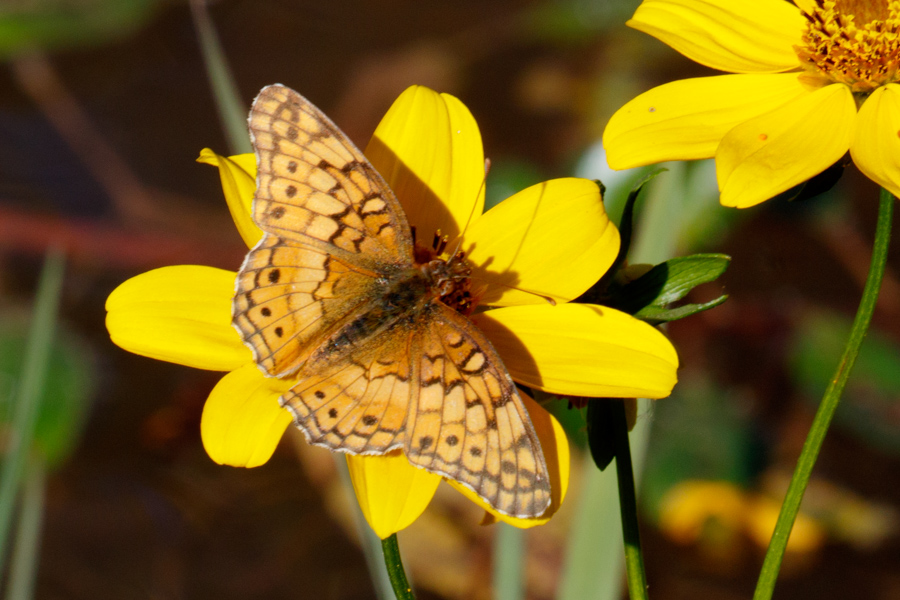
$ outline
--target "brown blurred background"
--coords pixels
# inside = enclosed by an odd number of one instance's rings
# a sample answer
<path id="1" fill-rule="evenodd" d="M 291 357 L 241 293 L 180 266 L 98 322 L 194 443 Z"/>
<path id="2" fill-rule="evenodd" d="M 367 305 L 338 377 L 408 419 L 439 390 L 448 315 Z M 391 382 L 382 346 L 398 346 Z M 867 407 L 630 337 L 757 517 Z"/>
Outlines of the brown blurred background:
<path id="1" fill-rule="evenodd" d="M 328 452 L 309 450 L 298 436 L 287 437 L 269 464 L 251 471 L 217 466 L 206 457 L 198 437 L 203 400 L 220 376 L 131 355 L 111 345 L 104 326 L 104 301 L 114 287 L 132 275 L 167 264 L 203 264 L 236 270 L 246 250 L 229 218 L 215 169 L 194 162 L 203 146 L 230 153 L 213 101 L 188 3 L 174 0 L 35 0 L 3 3 L 0 14 L 0 332 L 12 365 L 46 248 L 57 243 L 67 251 L 57 368 L 50 391 L 78 398 L 66 411 L 64 439 L 51 462 L 35 597 L 49 599 L 370 598 L 375 596 L 352 523 L 352 510 Z M 726 252 L 734 259 L 723 279 L 694 291 L 693 302 L 730 294 L 727 304 L 669 327 L 683 364 L 676 393 L 639 417 L 654 422 L 643 492 L 643 534 L 651 597 L 661 600 L 750 598 L 770 523 L 837 357 L 867 270 L 877 199 L 877 188 L 851 167 L 836 188 L 817 198 L 796 203 L 773 202 L 740 212 L 719 207 L 709 165 L 694 164 L 670 176 L 682 178 L 676 253 Z M 611 113 L 636 94 L 668 80 L 712 74 L 646 35 L 624 27 L 638 0 L 353 1 L 219 0 L 208 7 L 246 106 L 264 84 L 283 82 L 314 101 L 362 147 L 387 107 L 408 84 L 422 84 L 460 97 L 478 120 L 493 167 L 488 185 L 495 200 L 544 179 L 573 174 L 607 180 L 597 143 Z M 900 306 L 894 249 L 869 342 L 822 452 L 807 499 L 804 535 L 787 558 L 777 598 L 900 598 Z M 432 507 L 399 538 L 421 598 L 490 598 L 492 528 L 478 526 L 479 510 L 443 488 Z M 549 526 L 528 532 L 528 597 L 555 597 L 569 526 L 577 509 L 584 419 L 577 413 L 567 418 L 577 462 L 569 501 Z"/>

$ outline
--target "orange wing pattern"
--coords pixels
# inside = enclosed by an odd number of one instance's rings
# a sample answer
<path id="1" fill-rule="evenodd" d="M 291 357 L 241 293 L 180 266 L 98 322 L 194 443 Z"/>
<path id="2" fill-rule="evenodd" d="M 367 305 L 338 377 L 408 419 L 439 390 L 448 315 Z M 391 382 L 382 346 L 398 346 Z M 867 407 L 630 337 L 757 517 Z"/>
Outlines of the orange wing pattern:
<path id="1" fill-rule="evenodd" d="M 415 393 L 411 371 L 409 337 L 394 330 L 389 330 L 374 338 L 367 344 L 342 359 L 326 364 L 311 364 L 300 373 L 299 383 L 281 398 L 282 405 L 290 409 L 310 443 L 356 454 L 381 454 L 404 445 L 410 399 Z"/>
<path id="2" fill-rule="evenodd" d="M 520 517 L 532 517 L 543 513 L 551 499 L 548 473 L 539 441 L 520 396 L 490 342 L 470 321 L 443 305 L 434 305 L 433 317 L 424 323 L 416 339 L 417 351 L 413 354 L 419 362 L 416 402 L 410 412 L 405 453 L 411 462 L 430 471 L 442 474 L 469 487 L 502 513 Z"/>
<path id="3" fill-rule="evenodd" d="M 258 161 L 257 190 L 253 206 L 254 219 L 265 235 L 247 256 L 237 278 L 232 320 L 265 375 L 297 378 L 297 384 L 280 399 L 311 443 L 354 454 L 380 454 L 402 447 L 411 463 L 464 484 L 501 512 L 522 518 L 541 515 L 551 501 L 548 473 L 539 442 L 521 398 L 491 343 L 469 320 L 434 299 L 433 284 L 414 264 L 411 231 L 396 197 L 367 160 L 327 117 L 299 94 L 282 86 L 269 86 L 258 95 L 250 114 L 250 129 Z"/>
<path id="4" fill-rule="evenodd" d="M 326 246 L 330 252 L 355 254 L 359 263 L 412 264 L 412 242 L 409 227 L 399 203 L 391 190 L 365 157 L 327 117 L 306 99 L 283 85 L 265 87 L 256 99 L 250 112 L 249 125 L 258 159 L 257 190 L 253 208 L 255 221 L 264 231 L 303 243 Z"/>
<path id="5" fill-rule="evenodd" d="M 361 307 L 372 294 L 376 283 L 375 274 L 351 268 L 334 256 L 320 249 L 305 246 L 267 233 L 259 244 L 248 254 L 238 276 L 234 308 L 234 324 L 254 353 L 255 362 L 269 375 L 281 377 L 293 374 L 330 331 Z"/>

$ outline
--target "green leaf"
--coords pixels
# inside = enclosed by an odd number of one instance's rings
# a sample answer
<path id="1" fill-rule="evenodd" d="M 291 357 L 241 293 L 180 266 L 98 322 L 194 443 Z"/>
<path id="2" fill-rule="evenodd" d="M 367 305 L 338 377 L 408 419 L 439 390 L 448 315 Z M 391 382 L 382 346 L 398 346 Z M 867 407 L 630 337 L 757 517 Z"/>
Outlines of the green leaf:
<path id="1" fill-rule="evenodd" d="M 50 349 L 40 402 L 36 418 L 33 444 L 51 469 L 65 460 L 77 442 L 86 417 L 89 401 L 95 388 L 96 372 L 92 354 L 86 344 L 62 328 Z M 0 322 L 0 382 L 5 393 L 14 388 L 22 363 L 22 348 L 25 342 L 25 330 L 23 321 L 8 316 Z M 0 423 L 6 423 L 8 415 L 0 414 Z M 0 407 L 5 408 L 4 403 L 0 403 Z"/>
<path id="2" fill-rule="evenodd" d="M 713 307 L 719 305 L 728 298 L 724 295 L 703 304 L 689 304 L 678 307 L 670 307 L 671 304 L 682 299 L 695 287 L 715 280 L 726 270 L 730 260 L 729 256 L 721 254 L 698 254 L 690 256 L 671 259 L 654 267 L 636 280 L 610 289 L 606 304 L 650 322 L 657 323 L 680 319 Z"/>
<path id="3" fill-rule="evenodd" d="M 644 308 L 634 314 L 635 317 L 650 323 L 655 324 L 679 320 L 697 313 L 710 309 L 723 303 L 727 300 L 728 295 L 722 295 L 714 300 L 700 304 L 695 303 L 687 304 L 671 309 L 658 307 L 651 305 Z"/>
<path id="4" fill-rule="evenodd" d="M 123 37 L 134 31 L 149 19 L 159 0 L 90 0 L 62 2 L 54 0 L 37 0 L 28 2 L 8 3 L 14 5 L 0 9 L 0 58 L 7 58 L 23 51 L 32 51 L 38 48 L 49 49 L 96 45 Z"/>
<path id="5" fill-rule="evenodd" d="M 663 168 L 652 171 L 637 181 L 632 189 L 628 194 L 619 227 L 621 242 L 620 250 L 610 272 L 616 272 L 624 262 L 630 248 L 633 228 L 633 220 L 634 206 L 640 193 L 643 189 L 645 185 L 667 170 Z"/>

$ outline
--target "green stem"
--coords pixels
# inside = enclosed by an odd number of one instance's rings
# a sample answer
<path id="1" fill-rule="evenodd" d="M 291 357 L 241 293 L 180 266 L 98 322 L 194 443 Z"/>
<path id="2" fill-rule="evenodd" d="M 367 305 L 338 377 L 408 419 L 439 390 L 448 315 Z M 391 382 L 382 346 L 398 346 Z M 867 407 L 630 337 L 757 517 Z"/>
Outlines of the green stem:
<path id="1" fill-rule="evenodd" d="M 494 600 L 522 600 L 525 596 L 525 579 L 524 574 L 527 543 L 526 531 L 501 522 L 494 525 L 493 568 Z"/>
<path id="2" fill-rule="evenodd" d="M 18 520 L 16 537 L 5 598 L 9 600 L 30 600 L 34 598 L 34 586 L 36 578 L 44 508 L 46 468 L 43 461 L 36 453 L 32 453 L 24 479 L 21 492 L 21 506 Z"/>
<path id="3" fill-rule="evenodd" d="M 405 573 L 400 555 L 396 533 L 392 535 L 382 541 L 382 545 L 386 568 L 397 600 L 413 600 L 414 596 Z"/>
<path id="4" fill-rule="evenodd" d="M 891 231 L 894 197 L 883 188 L 881 192 L 872 258 L 868 275 L 858 309 L 844 353 L 823 397 L 801 452 L 781 509 L 763 564 L 753 599 L 758 600 L 769 600 L 772 595 L 787 543 L 814 465 L 831 421 L 871 321 L 885 269 Z"/>
<path id="5" fill-rule="evenodd" d="M 624 400 L 612 400 L 612 412 L 620 509 L 624 543 L 628 588 L 630 600 L 644 600 L 648 599 L 646 579 L 641 548 L 637 511 L 635 487 L 629 441 L 629 432 Z"/>
<path id="6" fill-rule="evenodd" d="M 39 405 L 42 397 L 54 334 L 64 274 L 65 258 L 60 250 L 51 248 L 47 253 L 41 275 L 36 298 L 34 311 L 23 358 L 22 375 L 13 398 L 10 437 L 0 472 L 0 573 L 4 570 L 13 513 L 28 455 L 31 451 Z"/>
<path id="7" fill-rule="evenodd" d="M 239 90 L 209 14 L 204 0 L 191 0 L 190 5 L 206 70 L 218 111 L 220 119 L 228 139 L 231 152 L 236 154 L 253 152 L 247 130 L 247 109 L 242 103 Z"/>
<path id="8" fill-rule="evenodd" d="M 353 509 L 354 522 L 370 575 L 378 600 L 388 600 L 393 597 L 393 588 L 383 561 L 382 541 L 375 533 L 366 521 L 355 495 L 348 467 L 347 454 L 332 453 L 338 473 Z"/>

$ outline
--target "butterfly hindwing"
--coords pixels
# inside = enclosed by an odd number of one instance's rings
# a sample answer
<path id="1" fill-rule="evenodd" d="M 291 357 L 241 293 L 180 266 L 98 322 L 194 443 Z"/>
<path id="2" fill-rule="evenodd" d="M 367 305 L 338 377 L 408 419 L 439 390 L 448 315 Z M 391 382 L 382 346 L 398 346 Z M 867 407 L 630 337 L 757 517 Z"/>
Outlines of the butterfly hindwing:
<path id="1" fill-rule="evenodd" d="M 406 452 L 411 463 L 465 484 L 499 511 L 512 516 L 533 517 L 543 513 L 550 501 L 550 483 L 541 446 L 521 397 L 487 338 L 464 317 L 443 305 L 435 304 L 417 333 L 414 360 L 420 360 L 415 401 L 410 412 Z"/>
<path id="2" fill-rule="evenodd" d="M 314 362 L 306 366 L 301 373 L 297 384 L 281 398 L 282 405 L 291 411 L 299 428 L 304 431 L 310 443 L 355 454 L 382 454 L 392 449 L 402 447 L 405 439 L 407 415 L 410 399 L 413 394 L 409 341 L 407 336 L 397 336 L 395 331 L 385 331 L 357 350 L 338 359 L 321 364 Z"/>
<path id="3" fill-rule="evenodd" d="M 273 85 L 263 89 L 254 101 L 249 120 L 251 134 L 258 161 L 257 190 L 253 205 L 254 220 L 264 231 L 299 242 L 328 245 L 334 252 L 355 254 L 362 263 L 411 263 L 412 241 L 408 224 L 398 201 L 383 179 L 351 141 L 317 108 L 299 94 L 283 86 Z"/>

